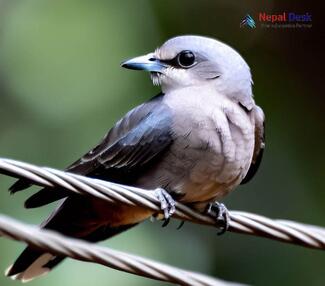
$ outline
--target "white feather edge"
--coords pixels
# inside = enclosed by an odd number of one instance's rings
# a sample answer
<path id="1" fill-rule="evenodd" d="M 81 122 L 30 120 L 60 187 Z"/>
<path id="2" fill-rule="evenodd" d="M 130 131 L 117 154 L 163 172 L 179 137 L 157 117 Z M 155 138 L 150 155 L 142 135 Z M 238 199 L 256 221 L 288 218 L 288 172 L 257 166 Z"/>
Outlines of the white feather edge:
<path id="1" fill-rule="evenodd" d="M 5 275 L 9 277 L 13 280 L 19 280 L 24 283 L 26 283 L 36 278 L 46 275 L 51 269 L 46 267 L 42 267 L 45 265 L 54 258 L 56 257 L 51 254 L 47 253 L 45 253 L 36 260 L 23 272 L 10 276 L 8 276 L 8 274 L 13 265 L 11 265 L 6 269 L 5 274 Z"/>

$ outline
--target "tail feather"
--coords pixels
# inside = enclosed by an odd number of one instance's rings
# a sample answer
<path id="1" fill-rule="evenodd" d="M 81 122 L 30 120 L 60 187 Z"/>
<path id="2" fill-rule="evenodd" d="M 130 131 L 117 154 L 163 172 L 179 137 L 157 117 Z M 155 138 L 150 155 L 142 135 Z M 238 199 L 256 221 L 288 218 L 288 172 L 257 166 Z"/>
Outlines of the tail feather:
<path id="1" fill-rule="evenodd" d="M 36 278 L 44 275 L 49 272 L 63 260 L 65 259 L 65 257 L 59 256 L 55 256 L 49 253 L 46 253 L 42 250 L 35 249 L 31 247 L 26 247 L 25 249 L 17 259 L 14 264 L 9 267 L 5 273 L 6 276 L 14 280 L 19 280 L 23 282 L 28 282 Z M 130 224 L 117 227 L 102 226 L 81 239 L 91 242 L 96 242 L 101 241 L 116 235 L 126 230 L 131 228 L 137 224 Z"/>
<path id="2" fill-rule="evenodd" d="M 25 201 L 25 208 L 35 208 L 46 205 L 61 199 L 68 196 L 68 192 L 59 189 L 59 190 L 54 189 L 50 190 L 49 188 L 44 188 L 34 194 Z"/>
<path id="3" fill-rule="evenodd" d="M 16 181 L 9 189 L 10 193 L 13 194 L 17 192 L 19 192 L 28 188 L 33 185 L 32 184 L 31 181 L 24 179 L 20 179 Z"/>
<path id="4" fill-rule="evenodd" d="M 49 267 L 47 267 L 48 264 L 56 258 L 56 257 L 51 254 L 42 252 L 44 251 L 31 248 L 32 247 L 27 247 L 18 258 L 15 263 L 8 268 L 4 274 L 14 280 L 20 280 L 23 282 L 27 282 L 33 280 L 34 278 L 42 276 L 48 273 L 52 269 Z"/>

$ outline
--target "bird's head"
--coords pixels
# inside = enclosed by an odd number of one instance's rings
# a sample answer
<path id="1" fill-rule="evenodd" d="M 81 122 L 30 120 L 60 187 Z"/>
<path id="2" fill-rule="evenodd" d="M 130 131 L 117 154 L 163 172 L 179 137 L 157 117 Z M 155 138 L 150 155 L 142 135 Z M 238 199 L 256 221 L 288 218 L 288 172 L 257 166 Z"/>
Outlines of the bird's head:
<path id="1" fill-rule="evenodd" d="M 252 81 L 249 67 L 239 53 L 229 46 L 221 42 L 211 38 L 199 36 L 179 36 L 166 41 L 161 47 L 157 48 L 155 52 L 128 60 L 122 63 L 122 67 L 138 70 L 145 70 L 150 72 L 154 84 L 161 86 L 163 92 L 191 86 L 201 86 L 210 85 L 218 92 L 234 100 L 239 102 L 247 108 L 251 109 L 253 105 L 252 92 Z"/>

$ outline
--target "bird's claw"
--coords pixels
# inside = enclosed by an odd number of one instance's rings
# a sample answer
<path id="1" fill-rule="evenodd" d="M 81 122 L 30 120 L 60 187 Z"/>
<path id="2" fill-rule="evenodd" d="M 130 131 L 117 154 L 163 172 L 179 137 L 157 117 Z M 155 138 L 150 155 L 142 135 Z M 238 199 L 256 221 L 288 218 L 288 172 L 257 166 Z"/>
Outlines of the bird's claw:
<path id="1" fill-rule="evenodd" d="M 214 218 L 215 219 L 217 224 L 220 228 L 220 232 L 218 232 L 218 235 L 222 235 L 223 234 L 228 230 L 230 221 L 230 217 L 228 209 L 226 208 L 224 204 L 216 202 L 214 203 L 210 203 L 208 206 L 207 210 L 207 214 Z"/>
<path id="2" fill-rule="evenodd" d="M 176 208 L 176 203 L 175 201 L 169 193 L 165 190 L 161 188 L 157 188 L 155 191 L 155 193 L 160 203 L 161 210 L 165 213 L 164 214 L 165 223 L 168 222 L 173 213 L 175 212 Z"/>

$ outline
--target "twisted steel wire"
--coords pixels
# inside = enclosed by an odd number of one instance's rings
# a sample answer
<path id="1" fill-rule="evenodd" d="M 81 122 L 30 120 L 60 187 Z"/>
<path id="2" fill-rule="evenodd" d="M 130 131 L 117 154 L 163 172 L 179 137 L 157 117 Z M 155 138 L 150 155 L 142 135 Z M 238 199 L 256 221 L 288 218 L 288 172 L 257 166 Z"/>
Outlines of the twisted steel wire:
<path id="1" fill-rule="evenodd" d="M 9 159 L 0 158 L 0 172 L 16 177 L 25 178 L 33 182 L 37 185 L 51 187 L 61 187 L 76 194 L 92 196 L 106 201 L 109 203 L 122 203 L 134 206 L 141 206 L 149 209 L 154 213 L 161 212 L 160 206 L 160 202 L 156 196 L 154 190 L 146 190 L 91 178 L 61 171 L 52 168 L 38 167 L 34 165 Z M 229 231 L 263 237 L 316 249 L 325 249 L 325 228 L 284 220 L 273 220 L 266 217 L 250 213 L 238 211 L 230 211 L 230 224 Z M 197 212 L 180 203 L 176 203 L 176 210 L 172 217 L 188 221 L 218 227 L 215 220 L 211 217 Z"/>
<path id="2" fill-rule="evenodd" d="M 78 260 L 96 263 L 112 268 L 137 275 L 158 280 L 174 283 L 180 285 L 203 286 L 245 286 L 242 284 L 228 282 L 201 274 L 187 271 L 148 259 L 114 250 L 79 240 L 65 237 L 57 233 L 47 230 L 41 230 L 33 226 L 26 225 L 4 215 L 0 215 L 0 236 L 4 236 L 16 240 L 25 242 L 30 245 L 41 249 L 47 252 L 58 255 L 67 256 Z"/>

